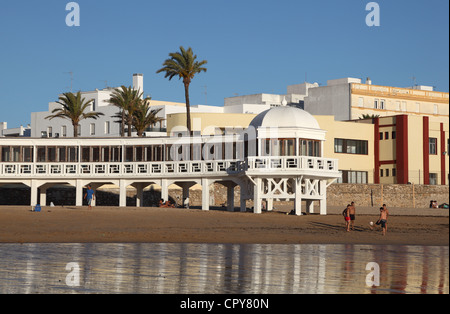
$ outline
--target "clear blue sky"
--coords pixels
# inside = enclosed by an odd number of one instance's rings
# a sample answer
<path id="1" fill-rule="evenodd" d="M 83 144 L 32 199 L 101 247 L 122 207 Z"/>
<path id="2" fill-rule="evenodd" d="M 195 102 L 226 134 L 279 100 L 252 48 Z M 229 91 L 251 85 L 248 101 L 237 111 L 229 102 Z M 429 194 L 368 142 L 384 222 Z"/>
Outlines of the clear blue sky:
<path id="1" fill-rule="evenodd" d="M 48 102 L 57 100 L 58 94 L 70 90 L 70 71 L 74 72 L 73 89 L 85 91 L 104 88 L 106 80 L 109 86 L 132 85 L 132 73 L 144 73 L 145 93 L 157 100 L 184 102 L 183 84 L 176 78 L 169 82 L 162 74 L 155 74 L 170 52 L 177 51 L 180 45 L 191 46 L 200 60 L 208 59 L 208 72 L 197 75 L 191 86 L 191 104 L 205 104 L 205 85 L 208 104 L 222 106 L 225 97 L 258 93 L 286 93 L 287 85 L 304 83 L 306 73 L 308 82 L 318 82 L 325 85 L 327 80 L 345 77 L 372 78 L 373 84 L 403 87 L 412 86 L 415 75 L 417 84 L 436 86 L 437 90 L 449 92 L 449 0 L 380 0 L 381 26 L 369 27 L 365 24 L 367 0 L 318 0 L 312 1 L 290 0 L 101 0 L 78 0 L 81 10 L 81 27 L 66 27 L 66 0 L 0 0 L 0 121 L 7 121 L 10 128 L 29 123 L 31 112 L 48 110 Z"/>

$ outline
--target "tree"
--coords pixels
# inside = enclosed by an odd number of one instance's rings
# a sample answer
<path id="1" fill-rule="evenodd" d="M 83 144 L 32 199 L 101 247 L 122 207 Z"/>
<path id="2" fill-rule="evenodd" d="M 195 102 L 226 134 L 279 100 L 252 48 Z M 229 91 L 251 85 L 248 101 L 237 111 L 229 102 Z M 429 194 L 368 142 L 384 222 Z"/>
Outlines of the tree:
<path id="1" fill-rule="evenodd" d="M 186 115 L 187 121 L 186 125 L 188 130 L 191 135 L 192 133 L 190 111 L 189 86 L 192 80 L 196 74 L 201 72 L 205 72 L 208 70 L 203 66 L 208 63 L 206 60 L 200 61 L 196 61 L 198 55 L 194 55 L 191 47 L 186 50 L 180 45 L 180 52 L 169 53 L 170 58 L 165 60 L 163 64 L 163 68 L 159 69 L 156 73 L 165 72 L 165 78 L 169 78 L 169 81 L 176 76 L 183 80 L 185 90 L 186 108 Z"/>
<path id="2" fill-rule="evenodd" d="M 56 102 L 62 106 L 62 108 L 57 108 L 52 111 L 52 115 L 46 117 L 45 119 L 51 120 L 55 118 L 61 118 L 71 120 L 73 127 L 74 137 L 78 137 L 78 126 L 81 120 L 88 119 L 97 119 L 98 117 L 103 115 L 103 113 L 97 112 L 85 112 L 87 108 L 94 100 L 85 101 L 85 98 L 81 98 L 81 92 L 78 92 L 76 95 L 70 92 L 68 93 L 63 93 L 63 96 L 59 97 L 59 101 Z"/>
<path id="3" fill-rule="evenodd" d="M 364 114 L 360 117 L 358 118 L 361 119 L 372 119 L 380 117 L 378 116 L 380 115 L 370 114 Z"/>
<path id="4" fill-rule="evenodd" d="M 148 103 L 149 98 L 146 99 L 139 101 L 133 116 L 133 124 L 136 130 L 139 137 L 142 137 L 145 130 L 150 126 L 154 124 L 163 120 L 164 119 L 156 116 L 163 108 L 157 109 L 151 109 Z"/>
<path id="5" fill-rule="evenodd" d="M 114 89 L 108 102 L 114 105 L 120 109 L 119 114 L 113 117 L 121 117 L 121 136 L 125 136 L 125 124 L 129 125 L 128 126 L 128 136 L 131 137 L 132 133 L 132 129 L 133 119 L 132 121 L 133 114 L 136 109 L 137 103 L 141 98 L 144 93 L 134 89 L 130 86 L 126 87 L 122 85 L 120 88 Z"/>

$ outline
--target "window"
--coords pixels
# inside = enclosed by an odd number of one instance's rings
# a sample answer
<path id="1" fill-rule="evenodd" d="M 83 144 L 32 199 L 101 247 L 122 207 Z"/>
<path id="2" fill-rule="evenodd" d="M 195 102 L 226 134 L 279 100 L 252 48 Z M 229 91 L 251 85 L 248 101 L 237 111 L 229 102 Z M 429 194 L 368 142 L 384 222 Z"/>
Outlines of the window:
<path id="1" fill-rule="evenodd" d="M 395 177 L 396 177 L 396 168 L 393 168 L 392 171 L 392 176 Z"/>
<path id="2" fill-rule="evenodd" d="M 387 169 L 385 170 L 386 174 L 386 177 L 389 177 L 390 172 L 389 169 Z"/>
<path id="3" fill-rule="evenodd" d="M 382 169 L 380 169 L 380 177 L 383 177 L 384 175 L 384 170 Z"/>
<path id="4" fill-rule="evenodd" d="M 343 147 L 344 140 L 342 139 L 335 139 L 335 153 L 342 153 L 344 152 Z"/>
<path id="5" fill-rule="evenodd" d="M 8 146 L 4 146 L 2 149 L 1 161 L 5 162 L 9 162 L 10 160 L 10 147 Z"/>
<path id="6" fill-rule="evenodd" d="M 361 96 L 358 100 L 358 105 L 359 107 L 363 107 L 364 105 L 364 98 L 362 97 Z"/>
<path id="7" fill-rule="evenodd" d="M 105 134 L 110 134 L 110 123 L 111 122 L 107 121 L 105 123 Z"/>
<path id="8" fill-rule="evenodd" d="M 342 170 L 341 169 L 342 174 L 342 178 L 338 180 L 338 183 L 363 184 L 367 184 L 368 182 L 368 172 L 362 171 Z"/>
<path id="9" fill-rule="evenodd" d="M 396 109 L 397 111 L 401 111 L 401 102 L 400 101 L 396 101 Z"/>
<path id="10" fill-rule="evenodd" d="M 392 131 L 392 139 L 396 139 L 396 131 Z"/>
<path id="11" fill-rule="evenodd" d="M 380 109 L 385 109 L 386 108 L 385 105 L 385 100 L 381 100 L 380 103 Z"/>
<path id="12" fill-rule="evenodd" d="M 95 135 L 95 125 L 96 124 L 92 123 L 90 125 L 90 135 Z"/>
<path id="13" fill-rule="evenodd" d="M 379 139 L 382 140 L 383 140 L 383 134 L 381 131 L 379 134 Z"/>
<path id="14" fill-rule="evenodd" d="M 435 104 L 434 105 L 433 113 L 436 115 L 439 113 L 438 110 L 438 106 L 439 105 Z"/>
<path id="15" fill-rule="evenodd" d="M 299 139 L 300 143 L 299 149 L 300 147 L 299 154 L 301 156 L 305 156 L 320 157 L 321 152 L 320 151 L 320 141 Z M 288 142 L 290 143 L 288 147 L 289 147 L 290 151 L 295 151 L 295 147 L 293 142 Z"/>
<path id="16" fill-rule="evenodd" d="M 67 135 L 67 126 L 63 126 L 62 125 L 61 130 L 62 137 L 66 137 Z"/>
<path id="17" fill-rule="evenodd" d="M 379 109 L 379 101 L 380 100 L 376 99 L 374 101 L 374 109 Z"/>
<path id="18" fill-rule="evenodd" d="M 53 133 L 52 131 L 52 127 L 48 127 L 47 129 L 47 133 L 48 137 L 52 137 Z"/>
<path id="19" fill-rule="evenodd" d="M 385 140 L 388 140 L 389 138 L 389 132 L 385 132 Z"/>
<path id="20" fill-rule="evenodd" d="M 415 109 L 416 113 L 419 113 L 420 111 L 420 103 L 416 103 L 415 105 Z"/>
<path id="21" fill-rule="evenodd" d="M 429 184 L 432 185 L 437 185 L 437 173 L 430 173 L 429 176 Z"/>
<path id="22" fill-rule="evenodd" d="M 429 154 L 432 155 L 437 155 L 437 139 L 435 138 L 429 138 Z"/>
<path id="23" fill-rule="evenodd" d="M 335 153 L 359 154 L 363 155 L 367 155 L 368 153 L 368 141 L 361 140 L 341 139 L 335 139 Z"/>
<path id="24" fill-rule="evenodd" d="M 26 162 L 33 162 L 33 148 L 31 147 L 23 147 L 23 161 Z"/>

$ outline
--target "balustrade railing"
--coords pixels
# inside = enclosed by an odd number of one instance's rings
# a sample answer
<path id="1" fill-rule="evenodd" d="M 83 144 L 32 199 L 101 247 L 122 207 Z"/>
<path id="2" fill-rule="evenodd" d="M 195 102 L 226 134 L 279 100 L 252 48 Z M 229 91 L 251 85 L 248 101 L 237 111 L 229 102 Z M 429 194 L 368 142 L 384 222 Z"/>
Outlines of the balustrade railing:
<path id="1" fill-rule="evenodd" d="M 152 176 L 162 177 L 181 176 L 209 176 L 234 175 L 245 172 L 255 173 L 268 171 L 279 172 L 317 171 L 324 172 L 338 172 L 338 160 L 318 157 L 296 156 L 268 156 L 266 157 L 249 157 L 244 160 L 223 160 L 201 161 L 177 161 L 155 162 L 134 162 L 90 163 L 0 163 L 0 178 L 15 178 L 19 177 L 24 178 L 73 177 L 126 177 L 131 176 L 135 177 Z"/>

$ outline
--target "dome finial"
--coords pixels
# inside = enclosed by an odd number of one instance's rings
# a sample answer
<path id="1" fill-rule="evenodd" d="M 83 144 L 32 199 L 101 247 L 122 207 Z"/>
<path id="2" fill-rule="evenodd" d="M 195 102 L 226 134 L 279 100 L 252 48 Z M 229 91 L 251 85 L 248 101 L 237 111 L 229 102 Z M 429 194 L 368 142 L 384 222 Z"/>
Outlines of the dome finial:
<path id="1" fill-rule="evenodd" d="M 283 106 L 287 106 L 287 102 L 285 96 L 284 96 L 282 101 L 281 104 Z"/>

